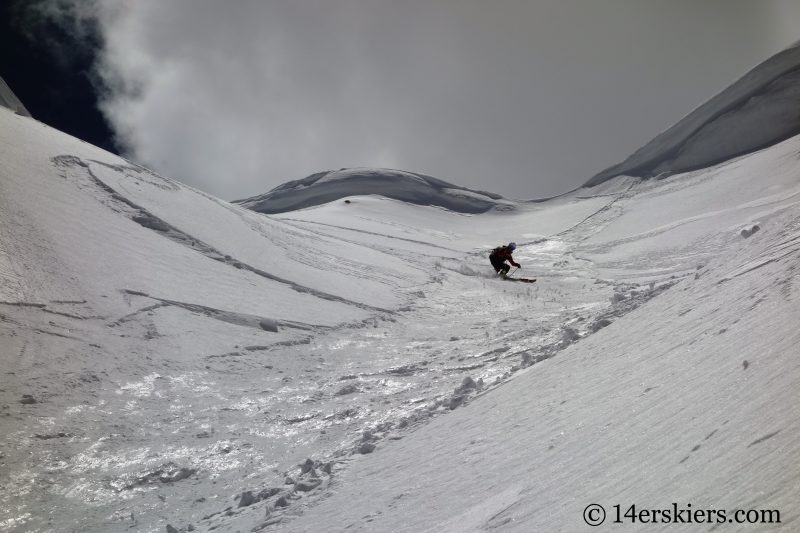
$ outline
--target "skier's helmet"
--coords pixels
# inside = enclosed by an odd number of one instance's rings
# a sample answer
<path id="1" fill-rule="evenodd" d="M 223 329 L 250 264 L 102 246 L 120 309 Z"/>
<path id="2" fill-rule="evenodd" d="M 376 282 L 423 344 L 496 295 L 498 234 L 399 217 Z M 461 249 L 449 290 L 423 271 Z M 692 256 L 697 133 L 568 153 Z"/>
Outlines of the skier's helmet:
<path id="1" fill-rule="evenodd" d="M 516 249 L 517 246 L 516 243 L 512 242 L 510 242 L 507 247 L 512 251 Z"/>

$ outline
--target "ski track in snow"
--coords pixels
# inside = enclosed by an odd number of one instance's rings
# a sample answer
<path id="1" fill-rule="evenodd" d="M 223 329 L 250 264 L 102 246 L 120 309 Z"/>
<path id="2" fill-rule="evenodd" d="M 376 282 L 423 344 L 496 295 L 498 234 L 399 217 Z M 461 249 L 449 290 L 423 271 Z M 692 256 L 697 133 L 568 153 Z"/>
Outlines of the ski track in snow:
<path id="1" fill-rule="evenodd" d="M 323 299 L 342 302 L 369 310 L 389 312 L 386 310 L 347 300 L 347 299 L 295 283 L 246 264 L 220 252 L 196 238 L 181 231 L 139 206 L 119 194 L 97 177 L 92 171 L 88 163 L 72 156 L 57 156 L 53 158 L 54 164 L 59 167 L 83 168 L 98 187 L 109 194 L 113 202 L 117 203 L 116 209 L 124 210 L 119 204 L 123 204 L 132 210 L 129 214 L 130 218 L 144 227 L 151 229 L 178 243 L 197 251 L 214 260 L 226 263 L 240 269 L 245 269 L 265 278 L 285 284 L 298 292 L 306 292 Z M 93 161 L 94 163 L 101 164 L 119 172 L 126 168 Z"/>
<path id="2" fill-rule="evenodd" d="M 1 141 L 16 147 L 0 181 L 0 338 L 6 381 L 0 388 L 1 455 L 0 530 L 164 531 L 166 524 L 203 530 L 576 530 L 571 501 L 559 503 L 561 483 L 578 493 L 577 471 L 604 480 L 607 492 L 580 492 L 610 498 L 612 482 L 634 503 L 629 461 L 666 461 L 676 469 L 711 462 L 722 472 L 760 462 L 759 456 L 737 460 L 728 444 L 756 452 L 774 445 L 788 447 L 799 430 L 785 403 L 744 438 L 731 433 L 733 423 L 701 417 L 733 399 L 738 372 L 759 381 L 747 391 L 749 403 L 724 418 L 744 423 L 790 384 L 797 375 L 769 373 L 794 340 L 770 309 L 796 313 L 796 266 L 800 253 L 797 174 L 789 164 L 768 172 L 771 162 L 797 153 L 798 139 L 736 162 L 659 181 L 630 180 L 596 198 L 567 197 L 507 213 L 466 216 L 371 198 L 270 217 L 252 214 L 82 144 L 0 112 L 0 120 L 14 120 L 22 140 L 0 127 Z M 505 283 L 490 274 L 487 243 L 522 242 L 515 256 L 536 284 Z M 772 359 L 759 357 L 749 330 L 775 336 Z M 101 252 L 100 240 L 129 263 L 72 253 L 77 245 Z M 699 418 L 681 434 L 670 404 Z M 794 491 L 751 499 L 750 505 L 790 502 Z M 638 407 L 654 416 L 650 428 L 635 413 L 621 421 L 613 415 Z M 722 200 L 690 201 L 707 188 L 719 189 Z M 671 497 L 665 475 L 645 487 Z M 752 174 L 764 175 L 760 195 L 745 189 Z M 139 273 L 142 254 L 147 268 L 174 281 L 166 283 Z M 729 363 L 720 356 L 738 346 L 747 359 Z M 669 445 L 669 452 L 642 455 L 637 446 Z M 540 229 L 553 230 L 521 239 L 510 228 Z M 723 364 L 718 391 L 701 378 L 714 373 Z M 682 384 L 680 373 L 695 366 L 703 371 Z M 739 231 L 757 223 L 761 229 L 745 239 Z M 708 454 L 718 448 L 731 466 Z M 218 226 L 235 228 L 227 241 Z"/>

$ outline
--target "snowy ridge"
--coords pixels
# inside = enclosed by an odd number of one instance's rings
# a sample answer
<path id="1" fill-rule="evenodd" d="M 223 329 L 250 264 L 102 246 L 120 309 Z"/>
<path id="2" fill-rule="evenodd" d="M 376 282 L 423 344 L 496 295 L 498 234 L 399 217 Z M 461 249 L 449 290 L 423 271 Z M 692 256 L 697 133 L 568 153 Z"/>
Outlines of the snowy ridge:
<path id="1" fill-rule="evenodd" d="M 310 207 L 354 196 L 377 195 L 419 205 L 443 207 L 455 212 L 468 213 L 481 213 L 494 208 L 511 210 L 514 204 L 495 194 L 460 187 L 426 175 L 387 169 L 356 168 L 317 173 L 306 178 L 285 183 L 264 194 L 234 202 L 255 211 L 268 214 L 281 213 Z"/>
<path id="2" fill-rule="evenodd" d="M 725 530 L 793 531 L 799 522 L 800 428 L 796 414 L 800 301 L 796 272 L 800 253 L 800 137 L 707 169 L 650 181 L 623 177 L 547 201 L 469 215 L 375 195 L 269 216 L 212 197 L 0 108 L 0 364 L 0 479 L 0 529 L 11 531 L 190 531 L 582 531 L 582 510 L 590 503 L 661 508 L 674 501 L 700 508 L 780 509 L 782 524 L 728 525 Z M 494 278 L 486 256 L 491 247 L 515 239 L 522 274 L 538 278 L 533 286 Z M 642 525 L 615 525 L 615 530 L 640 530 Z"/>
<path id="3" fill-rule="evenodd" d="M 593 187 L 615 176 L 624 175 L 648 177 L 702 168 L 769 146 L 800 133 L 800 42 L 795 44 L 758 65 L 733 84 L 693 111 L 676 124 L 656 137 L 624 161 L 601 172 L 590 179 L 584 186 Z"/>
<path id="4" fill-rule="evenodd" d="M 8 108 L 14 111 L 18 114 L 29 117 L 31 116 L 29 112 L 16 95 L 2 78 L 0 76 L 0 106 Z"/>

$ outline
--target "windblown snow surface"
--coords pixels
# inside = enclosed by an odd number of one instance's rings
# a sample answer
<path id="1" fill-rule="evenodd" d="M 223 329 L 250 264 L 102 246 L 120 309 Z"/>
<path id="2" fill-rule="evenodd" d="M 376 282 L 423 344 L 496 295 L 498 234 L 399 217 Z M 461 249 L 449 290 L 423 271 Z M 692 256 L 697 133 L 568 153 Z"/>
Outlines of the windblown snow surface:
<path id="1" fill-rule="evenodd" d="M 712 168 L 647 181 L 625 176 L 542 203 L 517 205 L 513 211 L 466 214 L 372 195 L 268 217 L 205 195 L 12 112 L 0 108 L 0 529 L 6 531 L 590 531 L 582 516 L 588 504 L 603 504 L 610 516 L 601 531 L 797 531 L 800 496 L 800 282 L 800 137 Z M 779 510 L 780 524 L 612 524 L 614 505 L 663 510 L 674 503 L 699 509 Z M 539 278 L 533 286 L 492 278 L 486 251 L 509 239 L 519 243 L 520 274 Z"/>

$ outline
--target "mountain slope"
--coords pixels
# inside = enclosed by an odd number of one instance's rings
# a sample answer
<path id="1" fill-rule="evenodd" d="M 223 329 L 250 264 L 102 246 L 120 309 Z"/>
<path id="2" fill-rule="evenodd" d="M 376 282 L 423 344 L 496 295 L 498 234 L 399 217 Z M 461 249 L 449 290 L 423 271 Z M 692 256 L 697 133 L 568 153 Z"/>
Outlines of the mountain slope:
<path id="1" fill-rule="evenodd" d="M 5 109 L 0 109 L 0 352 L 4 370 L 1 404 L 10 406 L 0 424 L 3 436 L 2 477 L 15 482 L 0 489 L 0 525 L 35 531 L 48 521 L 35 508 L 59 510 L 63 529 L 108 530 L 103 518 L 140 492 L 133 507 L 140 516 L 157 501 L 147 473 L 170 471 L 203 471 L 202 485 L 216 483 L 218 478 L 241 479 L 246 462 L 220 462 L 220 448 L 255 429 L 271 446 L 257 446 L 253 459 L 273 450 L 252 473 L 269 469 L 274 460 L 294 461 L 289 453 L 306 435 L 267 437 L 275 419 L 250 420 L 269 404 L 272 416 L 291 418 L 296 407 L 278 391 L 297 378 L 292 361 L 273 361 L 272 353 L 330 332 L 391 319 L 429 279 L 428 265 L 400 259 L 384 250 L 369 249 L 275 221 L 208 196 Z M 214 502 L 193 505 L 192 493 L 177 484 L 160 487 L 197 513 L 209 514 L 219 510 Z M 40 486 L 41 466 L 46 464 L 52 485 Z M 242 399 L 252 394 L 258 401 L 251 404 Z"/>
<path id="2" fill-rule="evenodd" d="M 441 305 L 485 299 L 484 260 L 474 267 L 461 264 L 465 251 L 494 247 L 511 231 L 507 216 L 489 215 L 476 235 L 463 231 L 472 216 L 375 197 L 362 199 L 341 215 L 327 216 L 324 224 L 266 217 L 204 194 L 5 109 L 0 110 L 0 356 L 6 377 L 0 390 L 2 449 L 1 478 L 14 481 L 0 487 L 0 524 L 4 530 L 35 531 L 54 527 L 43 508 L 59 516 L 56 529 L 102 531 L 116 528 L 163 529 L 166 516 L 179 522 L 228 522 L 228 500 L 252 489 L 281 488 L 287 471 L 310 455 L 337 464 L 352 453 L 363 431 L 405 418 L 423 421 L 429 416 L 429 402 L 442 402 L 474 366 L 456 361 L 485 334 L 467 324 L 433 333 L 429 327 L 441 322 Z M 563 228 L 584 218 L 604 200 L 583 200 L 562 205 L 560 220 L 550 220 L 543 210 L 530 210 L 546 227 Z M 501 377 L 513 363 L 509 359 L 482 362 L 487 377 Z M 365 221 L 370 229 L 342 229 L 347 220 Z M 365 220 L 376 207 L 381 211 L 381 226 Z M 257 508 L 242 507 L 241 518 L 252 517 Z M 426 222 L 419 225 L 402 224 L 410 215 Z M 595 297 L 605 300 L 610 289 L 599 286 Z M 505 336 L 508 327 L 500 325 L 492 335 Z M 456 285 L 471 295 L 450 292 Z M 429 336 L 428 344 L 411 340 Z"/>
<path id="3" fill-rule="evenodd" d="M 708 167 L 719 162 L 769 146 L 800 133 L 800 41 L 755 67 L 736 82 L 693 111 L 680 121 L 638 150 L 624 161 L 601 172 L 590 179 L 585 185 L 590 188 L 618 175 L 647 177 Z"/>
<path id="4" fill-rule="evenodd" d="M 798 304 L 796 267 L 800 254 L 800 138 L 795 137 L 762 151 L 703 170 L 652 181 L 621 177 L 541 203 L 517 205 L 513 211 L 466 214 L 374 195 L 266 217 L 214 198 L 0 108 L 0 432 L 0 529 L 12 531 L 162 531 L 166 528 L 231 531 L 446 530 L 579 531 L 588 503 L 662 508 L 675 502 L 701 508 L 780 509 L 783 530 L 795 530 L 800 427 L 795 408 L 800 375 L 796 359 Z M 509 239 L 520 243 L 515 258 L 538 283 L 531 285 L 502 281 L 492 276 L 487 250 Z"/>
<path id="5" fill-rule="evenodd" d="M 479 213 L 495 208 L 508 210 L 513 208 L 513 204 L 492 193 L 477 191 L 454 185 L 429 176 L 396 170 L 384 169 L 357 168 L 317 173 L 306 178 L 285 183 L 264 194 L 234 202 L 260 213 L 273 214 L 292 211 L 326 203 L 351 196 L 378 195 L 414 204 L 444 207 L 454 212 Z"/>
<path id="6" fill-rule="evenodd" d="M 655 181 L 635 181 L 584 221 L 523 250 L 522 263 L 536 260 L 561 242 L 559 269 L 582 279 L 678 281 L 672 287 L 621 316 L 601 315 L 585 330 L 572 321 L 579 334 L 564 337 L 558 353 L 516 373 L 510 383 L 472 399 L 469 404 L 353 463 L 323 500 L 283 527 L 290 531 L 579 531 L 586 528 L 583 511 L 590 504 L 602 504 L 608 514 L 603 528 L 635 531 L 664 524 L 661 520 L 642 526 L 656 508 L 671 510 L 674 501 L 686 520 L 687 510 L 715 510 L 698 519 L 701 529 L 716 528 L 719 519 L 730 531 L 794 531 L 800 521 L 797 478 L 800 455 L 800 421 L 794 409 L 800 377 L 797 353 L 800 295 L 796 275 L 800 251 L 800 138 L 795 137 L 770 149 L 716 167 Z M 650 513 L 644 520 L 615 522 L 614 505 Z M 614 302 L 636 301 L 653 289 L 641 284 L 636 290 L 611 297 Z M 544 349 L 534 337 L 523 340 L 537 359 Z M 542 323 L 541 315 L 523 317 L 524 325 Z M 752 524 L 735 511 L 751 511 Z M 555 282 L 550 271 L 539 283 Z"/>

